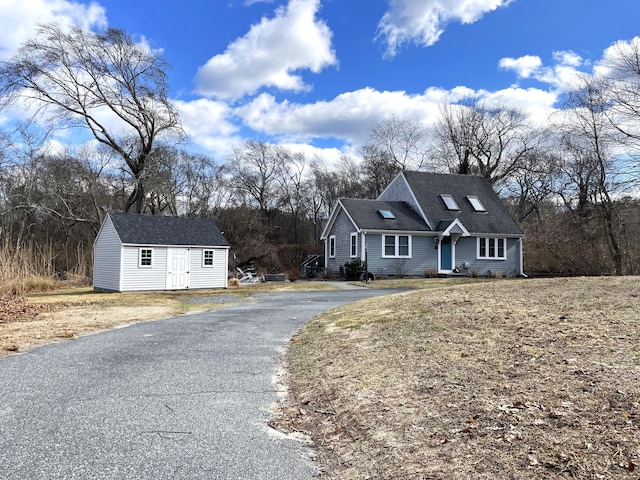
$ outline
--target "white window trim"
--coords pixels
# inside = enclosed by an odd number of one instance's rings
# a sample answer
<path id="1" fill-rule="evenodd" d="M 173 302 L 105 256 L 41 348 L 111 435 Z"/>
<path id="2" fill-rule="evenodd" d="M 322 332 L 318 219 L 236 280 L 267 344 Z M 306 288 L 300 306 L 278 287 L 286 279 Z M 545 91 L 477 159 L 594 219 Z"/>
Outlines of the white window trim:
<path id="1" fill-rule="evenodd" d="M 213 268 L 215 264 L 215 249 L 204 249 L 202 252 L 202 267 L 205 268 Z M 212 252 L 211 264 L 210 265 L 206 264 L 206 252 Z"/>
<path id="2" fill-rule="evenodd" d="M 477 242 L 477 259 L 482 260 L 507 260 L 507 238 L 503 237 L 478 237 Z M 489 250 L 488 240 L 491 238 L 496 241 L 495 250 L 495 256 L 488 256 Z M 503 241 L 503 257 L 498 256 L 498 242 Z M 485 249 L 486 255 L 481 257 L 481 242 L 485 242 Z"/>
<path id="3" fill-rule="evenodd" d="M 153 248 L 145 247 L 141 247 L 139 248 L 138 259 L 138 267 L 141 268 L 151 268 L 153 267 L 153 263 L 154 253 Z M 150 259 L 151 260 L 150 265 L 144 265 L 142 264 L 143 256 L 143 251 L 149 251 L 151 256 Z"/>
<path id="4" fill-rule="evenodd" d="M 350 235 L 350 242 L 349 246 L 350 250 L 350 258 L 357 258 L 358 254 L 358 236 L 357 232 L 352 232 Z M 355 249 L 354 251 L 354 247 L 355 245 Z"/>
<path id="5" fill-rule="evenodd" d="M 412 236 L 403 234 L 394 234 L 390 235 L 382 234 L 382 258 L 412 258 Z M 395 255 L 386 255 L 385 251 L 386 237 L 394 237 L 395 251 Z M 408 237 L 408 255 L 399 255 L 399 237 Z"/>
<path id="6" fill-rule="evenodd" d="M 335 258 L 336 248 L 336 236 L 332 234 L 329 238 L 328 247 L 328 254 L 329 258 Z"/>

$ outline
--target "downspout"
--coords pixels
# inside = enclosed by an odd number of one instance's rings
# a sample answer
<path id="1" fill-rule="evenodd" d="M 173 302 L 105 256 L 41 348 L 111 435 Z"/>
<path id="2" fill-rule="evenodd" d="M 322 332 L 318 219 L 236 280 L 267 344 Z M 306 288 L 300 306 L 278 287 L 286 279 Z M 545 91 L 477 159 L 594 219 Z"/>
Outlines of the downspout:
<path id="1" fill-rule="evenodd" d="M 362 238 L 361 259 L 365 265 L 365 272 L 363 281 L 367 282 L 368 284 L 369 279 L 368 258 L 368 254 L 366 242 L 366 232 L 362 231 Z"/>
<path id="2" fill-rule="evenodd" d="M 520 275 L 525 278 L 529 277 L 524 273 L 523 268 L 523 239 L 519 237 L 519 253 L 520 271 Z"/>
<path id="3" fill-rule="evenodd" d="M 326 238 L 324 241 L 323 239 L 324 245 L 324 254 L 325 252 L 324 259 L 325 263 L 324 265 L 325 275 L 328 270 L 328 265 L 329 257 L 328 252 L 328 241 Z"/>

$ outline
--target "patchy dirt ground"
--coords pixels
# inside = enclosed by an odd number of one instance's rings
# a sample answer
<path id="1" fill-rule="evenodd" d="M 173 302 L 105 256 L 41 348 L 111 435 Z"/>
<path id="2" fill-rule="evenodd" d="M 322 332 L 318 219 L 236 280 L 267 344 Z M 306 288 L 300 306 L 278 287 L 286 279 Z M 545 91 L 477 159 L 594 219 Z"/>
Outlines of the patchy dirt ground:
<path id="1" fill-rule="evenodd" d="M 640 479 L 640 277 L 624 278 L 600 278 L 508 280 L 441 286 L 380 299 L 369 300 L 333 310 L 311 321 L 292 341 L 288 354 L 291 394 L 274 424 L 285 431 L 309 433 L 317 451 L 317 460 L 327 479 L 537 479 L 558 478 L 601 479 Z"/>

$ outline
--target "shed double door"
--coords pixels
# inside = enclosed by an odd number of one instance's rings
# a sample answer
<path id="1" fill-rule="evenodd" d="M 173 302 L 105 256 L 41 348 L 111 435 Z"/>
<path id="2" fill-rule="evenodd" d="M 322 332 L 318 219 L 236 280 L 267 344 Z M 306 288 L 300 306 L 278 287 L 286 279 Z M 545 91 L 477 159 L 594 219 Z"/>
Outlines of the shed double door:
<path id="1" fill-rule="evenodd" d="M 166 288 L 170 290 L 185 289 L 189 289 L 189 270 L 190 250 L 187 248 L 168 248 L 167 253 L 167 277 Z"/>

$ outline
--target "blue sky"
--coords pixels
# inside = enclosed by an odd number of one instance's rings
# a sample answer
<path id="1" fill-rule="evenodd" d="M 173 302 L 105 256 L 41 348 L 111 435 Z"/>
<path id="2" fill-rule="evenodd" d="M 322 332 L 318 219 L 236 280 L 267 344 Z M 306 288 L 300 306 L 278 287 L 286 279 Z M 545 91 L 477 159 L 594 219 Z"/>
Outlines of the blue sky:
<path id="1" fill-rule="evenodd" d="M 542 124 L 578 72 L 591 72 L 615 41 L 629 41 L 639 34 L 640 0 L 589 1 L 577 0 L 190 0 L 181 3 L 156 1 L 102 0 L 96 2 L 60 0 L 0 0 L 0 31 L 9 33 L 0 37 L 0 56 L 6 58 L 43 22 L 75 23 L 96 29 L 108 26 L 122 28 L 162 52 L 172 68 L 168 73 L 172 96 L 180 110 L 191 147 L 221 161 L 247 137 L 279 143 L 332 162 L 344 152 L 357 155 L 372 125 L 392 115 L 421 120 L 427 125 L 436 120 L 440 103 L 464 95 L 524 109 Z"/>

